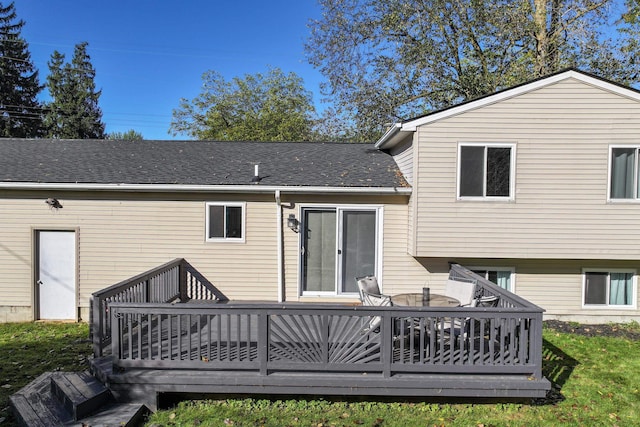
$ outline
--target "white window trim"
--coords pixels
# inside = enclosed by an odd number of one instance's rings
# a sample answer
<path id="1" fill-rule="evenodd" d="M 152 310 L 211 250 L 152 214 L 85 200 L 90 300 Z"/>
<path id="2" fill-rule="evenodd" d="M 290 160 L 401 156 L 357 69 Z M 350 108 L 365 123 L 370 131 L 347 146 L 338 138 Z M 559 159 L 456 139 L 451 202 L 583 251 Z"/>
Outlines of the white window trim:
<path id="1" fill-rule="evenodd" d="M 334 204 L 300 204 L 297 209 L 297 218 L 302 222 L 302 212 L 306 209 L 335 209 L 337 213 L 341 209 L 369 210 L 376 211 L 376 231 L 377 235 L 376 248 L 376 276 L 380 290 L 384 294 L 383 275 L 383 247 L 384 237 L 383 233 L 384 227 L 384 209 L 383 205 L 370 205 Z M 332 292 L 311 292 L 303 290 L 303 267 L 302 256 L 303 234 L 301 231 L 298 235 L 298 294 L 300 298 L 313 297 L 325 297 L 351 299 L 359 297 L 358 292 L 350 293 L 341 293 L 337 288 Z M 339 261 L 336 257 L 336 276 L 335 280 L 336 286 L 338 281 L 337 275 L 340 274 L 339 268 Z M 338 233 L 339 221 L 336 221 L 336 233 Z"/>
<path id="2" fill-rule="evenodd" d="M 637 271 L 634 269 L 598 268 L 582 268 L 582 282 L 581 305 L 583 309 L 594 310 L 636 310 L 637 306 Z M 633 273 L 632 282 L 632 305 L 623 305 L 595 304 L 585 304 L 586 282 L 586 273 L 590 272 L 599 273 L 608 273 L 609 275 L 612 273 Z M 607 299 L 608 301 L 609 290 L 609 286 L 607 289 Z"/>
<path id="3" fill-rule="evenodd" d="M 607 203 L 640 203 L 640 197 L 626 198 L 611 198 L 611 188 L 613 149 L 618 148 L 632 148 L 638 150 L 638 152 L 635 164 L 634 186 L 638 185 L 637 179 L 638 177 L 640 165 L 640 145 L 634 144 L 627 145 L 621 144 L 614 144 L 609 146 L 607 174 Z M 638 189 L 634 188 L 634 194 L 638 195 Z"/>
<path id="4" fill-rule="evenodd" d="M 515 184 L 516 148 L 517 144 L 515 143 L 478 142 L 459 142 L 457 152 L 457 185 L 457 200 L 466 201 L 511 201 L 515 200 Z M 467 147 L 470 146 L 493 148 L 511 148 L 510 171 L 510 181 L 509 196 L 461 196 L 460 185 L 461 187 L 461 153 L 462 147 Z M 483 183 L 484 192 L 486 192 L 486 178 Z"/>
<path id="5" fill-rule="evenodd" d="M 507 291 L 516 294 L 516 278 L 515 267 L 506 267 L 484 266 L 466 266 L 466 268 L 472 271 L 476 270 L 497 271 L 506 271 L 510 272 L 510 281 L 511 289 Z"/>
<path id="6" fill-rule="evenodd" d="M 246 202 L 205 202 L 205 242 L 215 243 L 219 243 L 223 242 L 228 243 L 245 243 L 246 239 Z M 210 211 L 209 206 L 242 207 L 242 238 L 236 238 L 221 237 L 209 238 L 210 217 L 209 219 Z"/>

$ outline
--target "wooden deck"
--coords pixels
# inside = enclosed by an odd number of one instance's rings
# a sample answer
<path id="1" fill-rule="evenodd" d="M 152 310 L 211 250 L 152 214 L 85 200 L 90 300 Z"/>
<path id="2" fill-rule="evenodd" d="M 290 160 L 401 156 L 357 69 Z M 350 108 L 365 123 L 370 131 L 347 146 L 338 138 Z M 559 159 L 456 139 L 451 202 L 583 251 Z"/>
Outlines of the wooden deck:
<path id="1" fill-rule="evenodd" d="M 122 285 L 105 293 L 110 300 L 95 295 L 92 326 L 95 358 L 92 363 L 93 371 L 121 401 L 142 401 L 155 408 L 158 393 L 290 394 L 454 397 L 543 397 L 551 385 L 542 376 L 542 309 L 476 276 L 479 293 L 500 296 L 500 305 L 494 308 L 451 308 L 367 307 L 327 304 L 220 302 L 189 299 L 195 285 L 202 286 L 202 277 L 194 281 L 179 262 L 164 265 L 161 272 L 166 279 L 158 281 L 152 273 L 138 276 L 149 283 L 128 283 L 131 302 L 122 297 Z M 186 303 L 144 301 L 147 295 L 160 294 L 154 287 L 162 286 L 164 280 L 172 284 L 174 291 L 163 293 L 168 299 L 180 294 Z M 373 318 L 382 320 L 379 327 L 369 332 L 368 326 Z M 454 267 L 451 276 L 469 275 L 465 269 Z M 214 291 L 208 288 L 202 295 L 213 295 Z M 171 270 L 182 277 L 172 277 Z"/>

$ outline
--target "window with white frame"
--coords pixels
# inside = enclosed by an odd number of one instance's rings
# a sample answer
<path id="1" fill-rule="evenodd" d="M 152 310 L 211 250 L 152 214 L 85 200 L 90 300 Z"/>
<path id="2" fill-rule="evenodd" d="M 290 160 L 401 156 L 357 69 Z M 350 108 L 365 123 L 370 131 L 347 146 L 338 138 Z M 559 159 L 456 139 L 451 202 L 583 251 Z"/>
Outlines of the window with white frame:
<path id="1" fill-rule="evenodd" d="M 206 241 L 228 241 L 243 242 L 245 237 L 244 231 L 245 203 L 227 203 L 211 202 L 206 204 Z"/>
<path id="2" fill-rule="evenodd" d="M 594 270 L 584 271 L 583 306 L 616 307 L 631 307 L 635 305 L 636 280 L 635 271 L 627 270 L 600 271 Z"/>
<path id="3" fill-rule="evenodd" d="M 502 268 L 480 267 L 474 267 L 470 269 L 475 273 L 481 276 L 504 289 L 505 289 L 513 293 L 514 289 L 513 285 L 514 279 L 513 281 L 514 272 L 512 268 Z"/>
<path id="4" fill-rule="evenodd" d="M 514 144 L 492 144 L 467 143 L 459 145 L 458 180 L 458 198 L 513 198 L 514 171 Z"/>
<path id="5" fill-rule="evenodd" d="M 610 183 L 610 189 L 609 194 L 611 199 L 636 199 L 640 198 L 640 186 L 638 185 L 640 177 L 638 171 L 639 147 L 611 147 Z"/>

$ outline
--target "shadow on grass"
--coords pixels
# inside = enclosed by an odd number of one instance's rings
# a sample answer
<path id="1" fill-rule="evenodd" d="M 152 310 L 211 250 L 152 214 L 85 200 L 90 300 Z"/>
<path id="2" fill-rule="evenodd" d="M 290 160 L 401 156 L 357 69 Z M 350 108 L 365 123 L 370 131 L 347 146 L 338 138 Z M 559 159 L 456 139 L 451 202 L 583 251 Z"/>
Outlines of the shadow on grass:
<path id="1" fill-rule="evenodd" d="M 546 398 L 537 399 L 533 402 L 537 405 L 552 405 L 564 401 L 565 399 L 561 392 L 563 387 L 571 375 L 573 371 L 579 364 L 577 360 L 565 353 L 558 347 L 544 339 L 543 342 L 543 376 L 551 382 L 551 388 L 547 393 Z"/>

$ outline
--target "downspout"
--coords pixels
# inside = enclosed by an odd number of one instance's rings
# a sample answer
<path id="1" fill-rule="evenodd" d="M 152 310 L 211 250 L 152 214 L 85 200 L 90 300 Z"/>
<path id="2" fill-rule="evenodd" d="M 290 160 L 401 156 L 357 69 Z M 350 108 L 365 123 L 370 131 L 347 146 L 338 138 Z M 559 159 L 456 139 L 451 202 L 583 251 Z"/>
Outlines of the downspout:
<path id="1" fill-rule="evenodd" d="M 284 276 L 283 253 L 283 227 L 282 222 L 283 220 L 281 202 L 281 195 L 280 190 L 275 190 L 275 198 L 277 209 L 277 254 L 278 276 L 278 302 L 284 302 Z"/>

